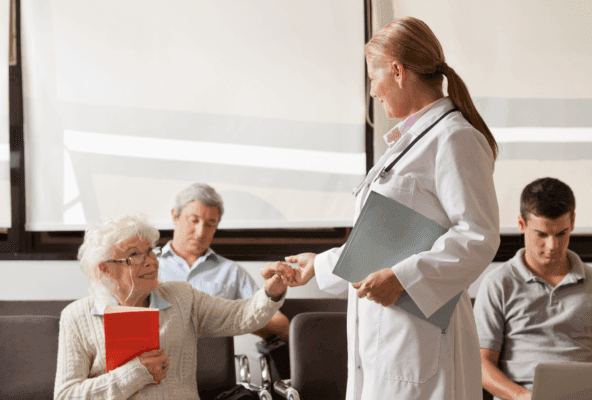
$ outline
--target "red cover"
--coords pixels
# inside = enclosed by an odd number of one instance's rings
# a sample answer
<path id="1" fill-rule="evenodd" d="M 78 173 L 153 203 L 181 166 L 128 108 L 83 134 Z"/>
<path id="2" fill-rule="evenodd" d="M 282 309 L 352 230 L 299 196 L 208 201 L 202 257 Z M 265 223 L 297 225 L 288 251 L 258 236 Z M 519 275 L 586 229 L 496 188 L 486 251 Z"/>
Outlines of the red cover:
<path id="1" fill-rule="evenodd" d="M 145 352 L 159 349 L 159 313 L 158 309 L 153 309 L 137 307 L 111 307 L 105 311 L 104 317 L 106 348 L 106 371 L 108 372 L 126 363 Z M 139 310 L 129 311 L 119 311 L 125 309 L 129 310 L 137 308 Z"/>

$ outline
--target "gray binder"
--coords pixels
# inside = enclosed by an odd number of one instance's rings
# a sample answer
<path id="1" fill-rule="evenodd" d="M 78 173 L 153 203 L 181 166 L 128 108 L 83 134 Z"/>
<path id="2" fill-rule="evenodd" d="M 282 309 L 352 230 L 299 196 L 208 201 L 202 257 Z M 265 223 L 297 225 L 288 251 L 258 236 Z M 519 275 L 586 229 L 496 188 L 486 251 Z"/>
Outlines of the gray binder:
<path id="1" fill-rule="evenodd" d="M 360 282 L 370 274 L 385 268 L 390 268 L 410 256 L 431 249 L 436 240 L 448 230 L 430 219 L 403 205 L 394 200 L 375 192 L 371 191 L 348 239 L 344 249 L 333 271 L 334 274 L 352 283 Z M 403 291 L 395 306 L 438 327 L 443 330 L 447 327 L 451 316 L 462 293 L 460 293 L 427 318 L 407 293 Z"/>

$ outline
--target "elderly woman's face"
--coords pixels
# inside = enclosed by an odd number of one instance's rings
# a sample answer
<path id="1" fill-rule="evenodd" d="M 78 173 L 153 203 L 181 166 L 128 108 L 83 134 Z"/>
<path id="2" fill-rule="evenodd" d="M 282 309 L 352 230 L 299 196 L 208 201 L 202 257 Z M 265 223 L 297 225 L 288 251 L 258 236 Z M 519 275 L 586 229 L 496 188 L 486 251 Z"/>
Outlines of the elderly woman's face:
<path id="1" fill-rule="evenodd" d="M 133 286 L 134 293 L 142 293 L 146 294 L 157 288 L 158 284 L 158 269 L 159 265 L 157 260 L 153 253 L 151 253 L 152 247 L 151 241 L 143 237 L 135 236 L 126 240 L 113 248 L 110 257 L 112 259 L 126 259 L 134 255 L 147 255 L 141 264 L 133 265 L 128 265 L 124 263 L 107 262 L 110 279 L 116 282 L 122 295 L 128 295 Z"/>

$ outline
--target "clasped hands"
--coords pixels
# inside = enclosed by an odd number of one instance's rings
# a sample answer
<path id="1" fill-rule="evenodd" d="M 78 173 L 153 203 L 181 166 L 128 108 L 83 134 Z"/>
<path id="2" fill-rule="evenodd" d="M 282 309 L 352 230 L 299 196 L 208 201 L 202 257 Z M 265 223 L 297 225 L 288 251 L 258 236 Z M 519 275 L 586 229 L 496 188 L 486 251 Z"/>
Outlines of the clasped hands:
<path id="1" fill-rule="evenodd" d="M 265 288 L 270 295 L 274 297 L 284 292 L 288 286 L 293 287 L 302 286 L 309 282 L 315 274 L 314 267 L 315 253 L 302 253 L 301 254 L 287 257 L 285 259 L 286 263 L 280 262 L 267 263 L 261 270 L 261 274 L 265 279 Z M 391 268 L 386 268 L 371 274 L 360 282 L 351 285 L 358 290 L 358 298 L 366 298 L 383 306 L 391 306 L 398 300 L 404 289 Z M 287 263 L 297 264 L 293 267 Z"/>

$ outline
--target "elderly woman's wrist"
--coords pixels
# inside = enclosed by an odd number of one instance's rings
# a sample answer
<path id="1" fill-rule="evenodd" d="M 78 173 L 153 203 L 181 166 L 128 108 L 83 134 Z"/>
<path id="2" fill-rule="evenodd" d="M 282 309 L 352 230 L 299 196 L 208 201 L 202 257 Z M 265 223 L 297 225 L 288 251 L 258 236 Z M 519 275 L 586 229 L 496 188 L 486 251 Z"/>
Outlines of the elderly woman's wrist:
<path id="1" fill-rule="evenodd" d="M 286 289 L 282 292 L 274 296 L 275 295 L 271 294 L 265 289 L 265 293 L 267 297 L 271 299 L 272 301 L 277 302 L 281 301 L 281 300 L 286 293 L 287 291 L 287 289 Z"/>

